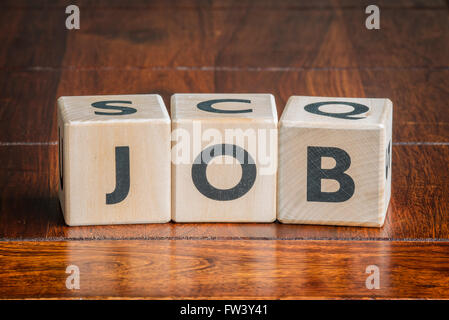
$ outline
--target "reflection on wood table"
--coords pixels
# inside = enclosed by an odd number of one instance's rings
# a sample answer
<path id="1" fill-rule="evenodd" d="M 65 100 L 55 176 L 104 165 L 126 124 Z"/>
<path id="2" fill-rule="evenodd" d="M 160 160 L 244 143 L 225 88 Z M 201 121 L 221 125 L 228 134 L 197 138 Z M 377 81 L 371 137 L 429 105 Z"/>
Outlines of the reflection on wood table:
<path id="1" fill-rule="evenodd" d="M 1 298 L 49 298 L 62 297 L 67 298 L 86 297 L 94 298 L 119 297 L 160 299 L 165 298 L 237 299 L 242 298 L 290 299 L 307 298 L 449 298 L 449 269 L 446 262 L 449 258 L 449 248 L 447 243 L 380 241 L 344 241 L 236 240 L 232 241 L 186 240 L 157 240 L 151 241 L 136 240 L 128 241 L 12 242 L 0 245 L 0 261 L 3 267 L 0 274 Z M 67 277 L 76 273 L 70 269 L 66 272 L 67 266 L 75 266 L 79 282 L 79 290 L 66 283 Z M 372 265 L 379 270 L 379 289 L 372 288 L 370 278 Z"/>

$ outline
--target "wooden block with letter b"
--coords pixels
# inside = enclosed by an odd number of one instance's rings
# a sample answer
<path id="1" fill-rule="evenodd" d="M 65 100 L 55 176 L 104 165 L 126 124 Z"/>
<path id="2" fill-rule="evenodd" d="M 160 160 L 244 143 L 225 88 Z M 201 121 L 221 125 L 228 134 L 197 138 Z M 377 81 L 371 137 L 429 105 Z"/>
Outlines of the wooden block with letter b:
<path id="1" fill-rule="evenodd" d="M 66 223 L 71 226 L 86 225 L 144 223 L 158 223 L 167 222 L 171 219 L 170 203 L 170 119 L 162 99 L 157 95 L 116 95 L 112 96 L 82 96 L 62 97 L 58 99 L 58 123 L 60 171 L 59 196 Z"/>
<path id="2" fill-rule="evenodd" d="M 273 222 L 276 217 L 276 181 L 277 159 L 277 112 L 273 96 L 269 94 L 174 94 L 171 100 L 172 127 L 173 131 L 172 166 L 172 219 L 177 222 Z"/>
<path id="3" fill-rule="evenodd" d="M 392 110 L 392 102 L 388 99 L 368 99 L 313 97 L 294 96 L 289 99 L 280 121 L 279 132 L 278 210 L 278 219 L 284 223 L 318 224 L 381 227 L 384 223 L 391 193 Z"/>

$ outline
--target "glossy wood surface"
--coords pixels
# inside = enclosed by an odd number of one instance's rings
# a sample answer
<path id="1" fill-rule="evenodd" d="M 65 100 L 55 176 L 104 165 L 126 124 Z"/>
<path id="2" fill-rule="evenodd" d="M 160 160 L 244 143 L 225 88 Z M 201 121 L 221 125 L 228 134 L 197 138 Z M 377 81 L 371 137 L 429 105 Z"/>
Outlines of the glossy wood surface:
<path id="1" fill-rule="evenodd" d="M 80 241 L 58 242 L 13 242 L 0 244 L 0 261 L 2 265 L 0 297 L 17 298 L 150 298 L 154 299 L 179 298 L 224 299 L 258 298 L 271 299 L 330 298 L 449 298 L 449 269 L 446 262 L 449 258 L 449 248 L 447 243 L 378 241 L 298 241 L 278 240 L 228 241 L 188 240 L 184 241 L 168 240 L 138 241 Z M 79 268 L 79 289 L 69 290 L 66 286 L 66 267 L 74 265 Z M 367 289 L 366 280 L 370 274 L 366 272 L 367 267 L 373 265 L 379 268 L 379 289 Z"/>
<path id="2" fill-rule="evenodd" d="M 381 10 L 381 30 L 365 29 L 365 8 L 371 1 L 342 0 L 296 1 L 159 1 L 77 1 L 81 11 L 81 30 L 67 31 L 65 27 L 67 1 L 22 0 L 0 2 L 0 265 L 0 297 L 104 297 L 205 298 L 209 297 L 298 298 L 329 297 L 334 298 L 389 297 L 448 298 L 447 244 L 449 240 L 449 40 L 448 1 L 431 0 L 376 1 Z M 63 95 L 160 93 L 167 105 L 172 94 L 190 92 L 274 93 L 279 116 L 290 95 L 304 95 L 390 98 L 394 104 L 393 133 L 392 197 L 385 224 L 382 229 L 370 228 L 266 224 L 181 224 L 80 227 L 69 227 L 64 224 L 57 197 L 57 162 L 56 99 Z M 64 285 L 66 263 L 77 261 L 88 273 L 86 283 L 79 293 L 67 292 Z M 363 290 L 365 264 L 376 261 L 387 280 L 385 287 L 379 291 Z M 169 269 L 168 273 L 160 272 L 163 260 Z M 233 288 L 227 278 L 240 285 Z"/>

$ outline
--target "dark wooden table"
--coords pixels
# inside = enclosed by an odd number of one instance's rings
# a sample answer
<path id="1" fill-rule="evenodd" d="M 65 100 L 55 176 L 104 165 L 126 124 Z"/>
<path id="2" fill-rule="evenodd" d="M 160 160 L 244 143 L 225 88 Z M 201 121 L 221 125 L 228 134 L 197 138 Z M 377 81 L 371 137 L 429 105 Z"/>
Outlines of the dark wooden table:
<path id="1" fill-rule="evenodd" d="M 75 1 L 81 12 L 81 30 L 67 30 L 65 9 L 72 1 L 15 1 L 0 2 L 0 298 L 116 298 L 449 298 L 449 2 L 441 0 L 374 1 L 380 8 L 380 30 L 367 30 L 365 9 L 372 1 L 341 0 L 295 1 L 258 0 L 216 1 Z M 55 101 L 61 95 L 160 93 L 168 106 L 171 94 L 189 92 L 274 93 L 280 115 L 289 95 L 308 95 L 359 97 L 389 97 L 394 103 L 392 197 L 384 228 L 364 228 L 270 224 L 176 224 L 85 227 L 69 227 L 64 224 L 56 194 L 58 165 Z M 69 264 L 80 268 L 80 290 L 68 290 L 65 284 Z M 365 285 L 368 265 L 378 265 L 380 273 L 380 289 L 367 289 Z"/>

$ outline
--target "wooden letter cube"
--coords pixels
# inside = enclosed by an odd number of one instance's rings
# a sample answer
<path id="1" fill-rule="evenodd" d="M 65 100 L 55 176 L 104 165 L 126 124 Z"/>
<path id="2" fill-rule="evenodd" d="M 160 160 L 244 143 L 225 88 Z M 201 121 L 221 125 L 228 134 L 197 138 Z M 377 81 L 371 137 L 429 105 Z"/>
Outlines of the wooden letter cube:
<path id="1" fill-rule="evenodd" d="M 172 151 L 172 219 L 177 222 L 273 222 L 276 217 L 277 128 L 277 113 L 273 95 L 268 94 L 174 94 L 171 99 L 172 133 L 173 144 Z"/>
<path id="2" fill-rule="evenodd" d="M 365 99 L 291 96 L 280 119 L 279 135 L 278 209 L 278 219 L 284 223 L 318 224 L 381 227 L 384 223 L 391 192 L 392 107 L 392 102 L 388 99 Z"/>
<path id="3" fill-rule="evenodd" d="M 170 206 L 170 119 L 163 101 L 159 95 L 116 95 L 112 96 L 84 96 L 62 97 L 58 99 L 58 120 L 60 175 L 59 196 L 66 223 L 71 226 L 86 225 L 144 223 L 160 223 L 167 222 L 171 219 Z"/>

